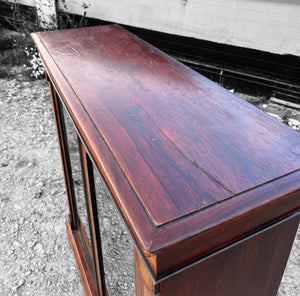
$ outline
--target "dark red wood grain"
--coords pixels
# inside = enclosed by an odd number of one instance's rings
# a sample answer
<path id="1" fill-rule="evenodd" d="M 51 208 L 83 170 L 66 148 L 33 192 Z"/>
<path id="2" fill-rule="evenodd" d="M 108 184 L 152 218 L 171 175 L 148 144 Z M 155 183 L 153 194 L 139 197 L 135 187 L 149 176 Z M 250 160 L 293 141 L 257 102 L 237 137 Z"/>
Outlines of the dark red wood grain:
<path id="1" fill-rule="evenodd" d="M 48 33 L 41 33 L 44 42 L 61 71 L 70 84 L 89 114 L 93 122 L 108 144 L 119 164 L 137 193 L 145 208 L 156 225 L 160 225 L 239 193 L 278 177 L 298 168 L 300 164 L 300 155 L 289 151 L 292 146 L 300 151 L 299 140 L 289 128 L 280 125 L 260 111 L 197 74 L 186 69 L 142 42 L 138 42 L 134 37 L 117 27 L 106 27 L 101 30 L 86 29 L 86 35 L 77 30 Z"/>
<path id="2" fill-rule="evenodd" d="M 79 230 L 75 230 L 75 231 L 71 229 L 71 225 L 69 221 L 66 221 L 66 228 L 70 244 L 73 251 L 76 262 L 78 269 L 81 281 L 85 296 L 93 296 L 97 295 L 97 289 L 94 283 L 93 277 L 89 269 L 86 256 L 92 257 L 92 252 L 89 247 L 88 239 L 85 232 L 83 228 Z M 85 240 L 85 245 L 88 249 L 88 254 L 85 253 L 82 247 L 82 243 L 79 237 L 79 232 L 81 232 L 84 240 Z"/>
<path id="3" fill-rule="evenodd" d="M 120 211 L 137 244 L 144 253 L 154 273 L 159 274 L 177 266 L 242 236 L 256 228 L 271 222 L 300 208 L 300 135 L 209 80 L 179 63 L 120 27 L 113 25 L 33 34 L 33 38 L 40 52 L 48 72 L 71 115 L 91 157 L 103 176 L 113 194 Z"/>
<path id="4" fill-rule="evenodd" d="M 193 296 L 197 296 L 201 295 L 206 296 L 212 295 L 233 296 L 259 296 L 274 296 L 276 295 L 293 242 L 298 225 L 300 216 L 297 215 L 263 230 L 231 246 L 188 267 L 184 270 L 161 282 L 160 289 L 160 296 L 179 296 L 184 295 Z"/>

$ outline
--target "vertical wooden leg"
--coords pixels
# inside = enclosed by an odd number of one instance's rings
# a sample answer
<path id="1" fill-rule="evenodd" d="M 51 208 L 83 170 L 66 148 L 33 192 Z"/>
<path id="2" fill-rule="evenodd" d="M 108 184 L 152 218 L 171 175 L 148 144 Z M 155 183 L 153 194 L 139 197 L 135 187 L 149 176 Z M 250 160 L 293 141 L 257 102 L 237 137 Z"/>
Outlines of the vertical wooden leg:
<path id="1" fill-rule="evenodd" d="M 79 143 L 81 162 L 82 170 L 86 201 L 87 213 L 88 217 L 91 240 L 93 254 L 93 258 L 95 275 L 95 283 L 100 296 L 105 296 L 106 294 L 105 279 L 104 275 L 103 260 L 102 252 L 100 231 L 98 217 L 96 195 L 94 182 L 93 167 L 92 163 L 80 139 L 79 138 Z"/>
<path id="2" fill-rule="evenodd" d="M 140 256 L 135 247 L 134 248 L 134 255 L 135 275 L 135 295 L 138 296 L 148 296 L 159 295 L 158 289 L 158 286 L 154 285 L 153 281 L 152 281 L 146 268 Z"/>
<path id="3" fill-rule="evenodd" d="M 63 170 L 66 190 L 67 197 L 69 209 L 71 229 L 74 230 L 78 230 L 79 226 L 79 219 L 78 215 L 77 210 L 72 174 L 70 158 L 68 144 L 67 136 L 64 118 L 63 111 L 63 107 L 61 102 L 51 81 L 49 81 L 50 90 L 52 101 L 55 121 L 57 132 L 60 151 Z"/>

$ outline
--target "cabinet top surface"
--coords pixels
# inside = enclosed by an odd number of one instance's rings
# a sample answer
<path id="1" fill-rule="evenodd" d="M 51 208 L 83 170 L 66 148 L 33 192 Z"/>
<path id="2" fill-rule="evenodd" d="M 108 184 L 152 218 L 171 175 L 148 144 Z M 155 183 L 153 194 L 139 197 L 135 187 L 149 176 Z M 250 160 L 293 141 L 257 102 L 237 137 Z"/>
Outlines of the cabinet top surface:
<path id="1" fill-rule="evenodd" d="M 80 121 L 80 115 L 74 111 L 75 122 L 81 126 L 80 130 L 88 129 L 84 125 L 90 126 L 97 131 L 130 186 L 153 227 L 161 227 L 235 198 L 241 194 L 300 169 L 300 135 L 221 87 L 195 72 L 118 26 L 117 25 L 38 33 L 33 36 L 50 75 L 55 76 L 54 72 L 60 72 L 61 79 L 55 82 L 67 105 L 72 109 L 73 100 L 77 100 L 89 119 Z M 88 141 L 92 151 L 97 144 L 91 137 Z M 108 171 L 108 179 L 113 180 L 114 171 Z M 74 95 L 71 100 L 66 93 L 70 92 Z"/>

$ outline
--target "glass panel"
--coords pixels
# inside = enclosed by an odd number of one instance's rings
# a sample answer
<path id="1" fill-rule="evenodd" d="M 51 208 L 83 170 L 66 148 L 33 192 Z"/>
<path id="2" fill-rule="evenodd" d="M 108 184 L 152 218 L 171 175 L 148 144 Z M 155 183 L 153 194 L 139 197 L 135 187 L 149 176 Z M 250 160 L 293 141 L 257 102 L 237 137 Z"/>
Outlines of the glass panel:
<path id="1" fill-rule="evenodd" d="M 110 296 L 135 296 L 134 273 L 134 269 L 133 248 L 130 237 L 124 227 L 123 222 L 119 216 L 116 209 L 110 192 L 102 178 L 94 166 L 94 173 L 100 229 L 102 245 L 106 287 Z M 66 109 L 64 108 L 64 112 L 65 122 L 68 141 L 73 180 L 77 206 L 79 216 L 86 232 L 90 243 L 90 239 L 85 200 L 79 149 L 77 135 L 71 119 Z"/>
<path id="2" fill-rule="evenodd" d="M 67 135 L 68 139 L 68 143 L 72 170 L 72 174 L 77 207 L 79 217 L 83 225 L 89 241 L 90 242 L 89 228 L 86 207 L 86 203 L 84 194 L 84 190 L 82 174 L 80 159 L 80 154 L 79 150 L 77 134 L 71 119 L 66 109 L 63 107 Z"/>
<path id="3" fill-rule="evenodd" d="M 124 227 L 123 222 L 119 216 L 112 200 L 112 196 L 103 179 L 94 166 L 94 171 L 99 220 L 102 244 L 103 259 L 107 290 L 110 296 L 135 296 L 134 273 L 133 245 L 130 238 Z"/>

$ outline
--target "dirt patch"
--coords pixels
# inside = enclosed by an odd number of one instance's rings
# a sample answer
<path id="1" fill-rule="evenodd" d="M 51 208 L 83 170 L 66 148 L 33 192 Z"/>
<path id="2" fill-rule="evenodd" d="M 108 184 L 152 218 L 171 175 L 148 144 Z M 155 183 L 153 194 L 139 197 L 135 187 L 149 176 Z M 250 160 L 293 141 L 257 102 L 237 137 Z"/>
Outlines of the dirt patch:
<path id="1" fill-rule="evenodd" d="M 83 295 L 80 281 L 73 255 L 68 242 L 64 223 L 68 215 L 67 205 L 59 153 L 47 82 L 43 80 L 39 81 L 30 81 L 23 75 L 22 67 L 5 68 L 7 76 L 0 78 L 0 216 L 0 295 L 6 296 L 13 295 L 76 295 Z M 111 295 L 134 295 L 132 256 L 132 247 L 128 236 L 122 227 L 110 201 L 110 197 L 104 187 L 97 185 L 101 218 L 101 226 L 104 245 L 105 267 L 108 274 L 107 284 Z M 279 296 L 285 295 L 294 296 L 300 295 L 300 230 L 298 232 L 280 288 Z M 300 119 L 299 110 L 282 108 L 259 99 L 243 96 L 250 101 L 254 100 L 256 105 L 286 123 L 297 129 L 297 120 Z M 69 138 L 74 165 L 74 177 L 79 206 L 79 210 L 84 213 L 84 205 L 81 199 L 82 193 L 82 186 L 76 148 L 76 138 Z M 72 124 L 67 125 L 72 129 Z"/>

